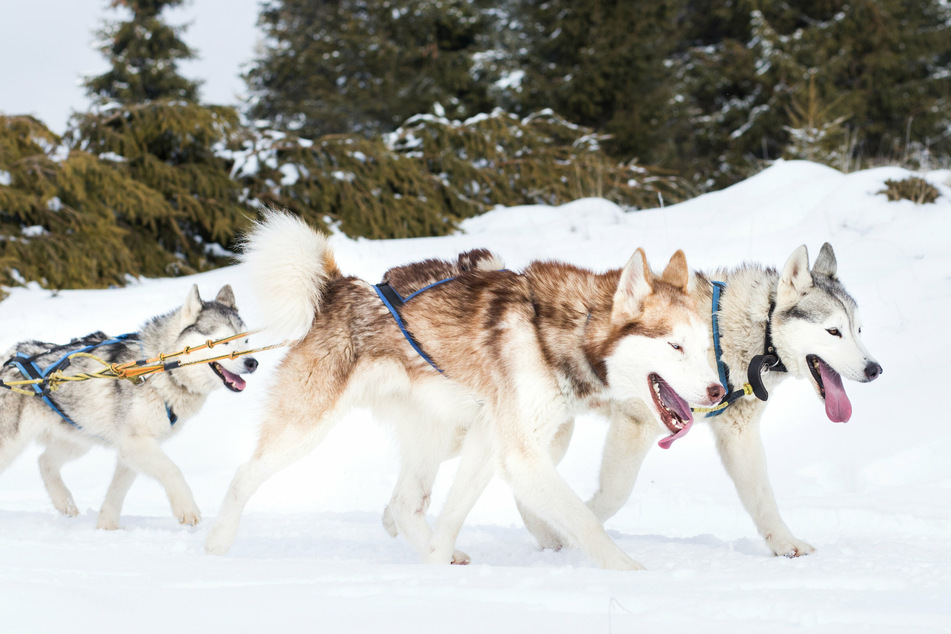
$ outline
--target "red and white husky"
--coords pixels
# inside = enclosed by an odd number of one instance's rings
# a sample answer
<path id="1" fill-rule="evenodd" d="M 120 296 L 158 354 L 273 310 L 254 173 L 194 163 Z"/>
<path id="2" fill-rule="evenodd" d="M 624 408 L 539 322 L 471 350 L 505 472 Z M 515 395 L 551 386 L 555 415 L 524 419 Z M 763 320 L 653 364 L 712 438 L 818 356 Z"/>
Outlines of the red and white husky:
<path id="1" fill-rule="evenodd" d="M 429 261 L 392 271 L 392 287 L 403 295 L 428 284 L 441 267 L 454 268 L 455 277 L 413 297 L 397 308 L 406 336 L 374 285 L 340 273 L 325 238 L 292 215 L 272 212 L 247 238 L 244 258 L 270 324 L 283 333 L 306 333 L 281 362 L 254 455 L 237 471 L 205 546 L 208 553 L 224 554 L 234 541 L 244 506 L 263 480 L 311 450 L 351 407 L 366 406 L 395 426 L 404 469 L 388 517 L 428 562 L 467 561 L 466 555 L 452 550 L 460 526 L 492 475 L 498 473 L 511 487 L 521 505 L 607 569 L 637 569 L 642 567 L 614 544 L 595 515 L 558 474 L 553 456 L 560 444 L 558 433 L 580 412 L 595 410 L 616 421 L 640 414 L 641 401 L 649 403 L 652 416 L 674 435 L 683 433 L 693 421 L 689 403 L 708 406 L 720 401 L 724 392 L 708 362 L 709 334 L 690 294 L 693 281 L 682 252 L 675 253 L 661 276 L 653 276 L 639 248 L 624 268 L 600 274 L 562 263 L 535 262 L 519 273 L 506 270 L 484 252 L 464 254 L 456 264 Z M 447 501 L 432 532 L 424 517 L 438 463 L 459 450 L 464 455 Z"/>

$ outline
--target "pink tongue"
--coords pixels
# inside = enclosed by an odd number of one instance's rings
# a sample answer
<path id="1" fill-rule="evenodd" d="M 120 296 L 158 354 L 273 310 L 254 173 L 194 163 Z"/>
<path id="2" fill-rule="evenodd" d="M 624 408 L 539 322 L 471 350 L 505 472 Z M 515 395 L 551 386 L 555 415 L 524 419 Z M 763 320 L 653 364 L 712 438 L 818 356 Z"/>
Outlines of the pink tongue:
<path id="1" fill-rule="evenodd" d="M 692 426 L 693 422 L 692 420 L 687 420 L 684 427 L 676 433 L 661 439 L 658 443 L 661 448 L 668 450 L 674 441 L 686 435 Z"/>
<path id="2" fill-rule="evenodd" d="M 246 386 L 246 382 L 238 375 L 232 373 L 223 367 L 219 366 L 222 372 L 225 377 L 232 385 L 235 389 L 239 391 L 243 390 Z"/>
<path id="3" fill-rule="evenodd" d="M 825 393 L 825 407 L 828 418 L 833 422 L 846 422 L 851 418 L 852 407 L 844 389 L 840 375 L 821 360 L 818 365 Z"/>

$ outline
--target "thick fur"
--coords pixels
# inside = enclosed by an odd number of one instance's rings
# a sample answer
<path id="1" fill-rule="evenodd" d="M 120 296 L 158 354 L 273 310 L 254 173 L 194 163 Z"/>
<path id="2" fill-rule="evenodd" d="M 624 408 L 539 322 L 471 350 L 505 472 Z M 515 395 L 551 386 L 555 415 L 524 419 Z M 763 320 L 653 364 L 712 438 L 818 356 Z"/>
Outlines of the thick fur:
<path id="1" fill-rule="evenodd" d="M 805 245 L 795 250 L 781 271 L 750 264 L 735 269 L 696 274 L 693 296 L 700 311 L 709 316 L 712 306 L 711 280 L 727 282 L 719 310 L 722 357 L 729 369 L 734 388 L 746 381 L 746 371 L 753 356 L 763 353 L 770 303 L 776 301 L 771 328 L 773 341 L 788 373 L 768 372 L 763 381 L 770 392 L 783 381 L 792 377 L 810 379 L 821 398 L 823 393 L 809 368 L 809 356 L 817 355 L 842 376 L 862 383 L 874 380 L 883 370 L 872 358 L 860 340 L 861 325 L 855 303 L 836 276 L 836 261 L 831 245 L 825 244 L 810 272 Z M 739 400 L 721 415 L 706 419 L 715 434 L 717 447 L 724 466 L 734 482 L 742 502 L 772 553 L 792 557 L 813 553 L 814 547 L 794 536 L 781 517 L 768 477 L 759 424 L 768 403 L 750 396 Z M 635 423 L 613 421 L 605 444 L 599 489 L 587 504 L 602 522 L 613 516 L 630 497 L 639 468 L 656 435 L 655 427 L 642 412 Z M 566 541 L 529 515 L 525 521 L 543 547 L 559 548 Z M 711 351 L 710 362 L 716 364 Z"/>
<path id="2" fill-rule="evenodd" d="M 535 262 L 520 274 L 501 269 L 496 259 L 482 252 L 463 254 L 457 263 L 430 261 L 390 271 L 385 278 L 404 293 L 440 279 L 448 269 L 458 273 L 454 280 L 429 289 L 404 305 L 401 312 L 409 330 L 445 374 L 436 371 L 410 347 L 371 285 L 339 273 L 324 243 L 319 271 L 273 269 L 261 275 L 262 305 L 289 305 L 298 301 L 282 292 L 320 298 L 304 315 L 286 321 L 313 322 L 309 332 L 282 360 L 254 455 L 238 469 L 205 544 L 207 553 L 222 554 L 233 544 L 245 504 L 264 480 L 310 450 L 323 439 L 341 415 L 354 406 L 366 406 L 394 425 L 401 450 L 402 474 L 387 515 L 391 530 L 403 534 L 427 561 L 441 564 L 468 558 L 453 550 L 458 529 L 494 472 L 506 479 L 523 505 L 554 526 L 603 567 L 621 569 L 641 568 L 612 542 L 597 519 L 558 474 L 550 450 L 559 430 L 580 411 L 595 409 L 623 416 L 630 401 L 652 398 L 651 373 L 656 373 L 688 402 L 715 403 L 723 394 L 707 361 L 709 338 L 705 323 L 697 319 L 688 288 L 692 282 L 682 253 L 677 252 L 660 278 L 654 278 L 640 249 L 623 269 L 597 274 L 562 263 Z M 307 225 L 289 215 L 272 214 L 247 237 L 247 263 L 274 261 L 268 250 L 278 248 L 294 252 L 321 242 Z M 429 493 L 438 464 L 458 449 L 463 457 L 448 500 L 432 532 L 425 519 Z M 313 280 L 320 288 L 294 289 L 267 283 L 267 275 Z M 312 261 L 286 263 L 305 270 Z"/>
<path id="3" fill-rule="evenodd" d="M 59 472 L 64 464 L 85 454 L 95 444 L 113 447 L 117 453 L 116 470 L 98 518 L 98 528 L 117 529 L 124 497 L 139 472 L 155 478 L 164 486 L 175 517 L 183 524 L 197 524 L 202 517 L 181 471 L 160 448 L 160 443 L 183 428 L 186 422 L 200 410 L 209 394 L 229 381 L 234 389 L 242 389 L 245 383 L 235 375 L 254 371 L 258 362 L 249 356 L 218 362 L 225 371 L 218 375 L 207 363 L 155 374 L 137 386 L 126 380 L 90 380 L 63 384 L 51 397 L 77 426 L 71 425 L 39 398 L 0 389 L 0 474 L 32 439 L 47 447 L 38 459 L 43 481 L 55 507 L 66 516 L 78 515 L 77 507 Z M 172 352 L 245 331 L 230 286 L 223 287 L 213 302 L 202 302 L 196 286 L 192 286 L 182 307 L 144 323 L 138 338 L 99 347 L 90 352 L 110 363 L 122 363 Z M 39 368 L 46 368 L 66 354 L 84 347 L 76 341 L 64 347 L 35 341 L 21 342 L 3 356 L 8 359 L 18 352 L 37 357 Z M 101 364 L 90 358 L 74 357 L 66 371 L 68 375 L 103 369 Z M 181 357 L 184 362 L 192 360 L 240 345 L 234 342 Z M 4 366 L 0 375 L 5 382 L 24 379 L 16 367 Z M 96 332 L 88 340 L 105 341 L 110 337 Z M 170 424 L 169 410 L 178 418 Z"/>

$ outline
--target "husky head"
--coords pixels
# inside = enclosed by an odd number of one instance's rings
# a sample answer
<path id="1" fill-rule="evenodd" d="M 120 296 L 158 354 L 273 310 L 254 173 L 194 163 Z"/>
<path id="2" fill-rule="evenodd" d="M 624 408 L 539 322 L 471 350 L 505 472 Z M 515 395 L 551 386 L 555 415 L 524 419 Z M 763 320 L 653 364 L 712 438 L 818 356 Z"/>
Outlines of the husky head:
<path id="1" fill-rule="evenodd" d="M 671 434 L 659 442 L 665 449 L 676 439 L 686 434 L 693 422 L 690 403 L 710 407 L 722 399 L 724 390 L 708 362 L 710 336 L 704 320 L 699 319 L 690 291 L 693 283 L 683 252 L 677 250 L 659 278 L 652 275 L 642 250 L 638 249 L 623 270 L 613 300 L 611 320 L 617 343 L 606 360 L 607 382 L 616 398 L 624 400 L 638 398 L 651 405 L 658 419 Z"/>
<path id="2" fill-rule="evenodd" d="M 871 356 L 860 340 L 861 326 L 856 304 L 836 276 L 836 259 L 831 246 L 825 242 L 811 271 L 805 244 L 795 250 L 785 264 L 777 289 L 772 330 L 773 340 L 780 358 L 793 375 L 810 379 L 825 405 L 827 416 L 834 422 L 847 422 L 851 415 L 851 404 L 844 390 L 841 377 L 863 382 L 872 381 L 882 373 L 882 368 Z"/>
<path id="3" fill-rule="evenodd" d="M 170 344 L 169 352 L 194 347 L 244 332 L 246 328 L 237 311 L 234 295 L 230 285 L 223 286 L 213 301 L 204 302 L 200 297 L 197 285 L 193 285 L 188 293 L 184 305 L 176 312 L 178 338 Z M 194 392 L 206 394 L 223 385 L 231 391 L 240 392 L 247 386 L 240 374 L 251 373 L 256 370 L 258 363 L 253 357 L 244 356 L 236 358 L 189 366 L 174 370 L 175 380 Z M 184 362 L 219 356 L 247 346 L 247 338 L 241 340 L 217 344 L 211 349 L 204 348 L 180 358 Z"/>

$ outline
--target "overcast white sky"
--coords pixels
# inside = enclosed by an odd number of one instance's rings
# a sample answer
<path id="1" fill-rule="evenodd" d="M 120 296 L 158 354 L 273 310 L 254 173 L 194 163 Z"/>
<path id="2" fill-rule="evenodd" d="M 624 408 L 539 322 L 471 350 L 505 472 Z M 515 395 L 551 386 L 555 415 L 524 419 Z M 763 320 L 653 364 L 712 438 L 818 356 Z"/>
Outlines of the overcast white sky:
<path id="1" fill-rule="evenodd" d="M 110 0 L 0 0 L 0 114 L 34 114 L 57 133 L 63 133 L 71 112 L 87 110 L 89 102 L 80 84 L 82 76 L 99 74 L 108 68 L 105 57 L 94 47 L 95 33 L 106 21 L 122 19 L 123 13 L 110 9 Z M 184 34 L 185 42 L 198 52 L 199 59 L 182 65 L 180 71 L 188 78 L 202 80 L 201 98 L 205 103 L 236 104 L 244 93 L 244 82 L 240 77 L 241 67 L 252 59 L 259 34 L 256 25 L 259 0 L 189 0 L 184 7 L 164 14 L 168 23 L 175 25 L 190 24 Z"/>

